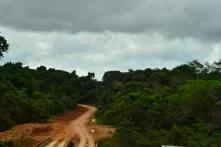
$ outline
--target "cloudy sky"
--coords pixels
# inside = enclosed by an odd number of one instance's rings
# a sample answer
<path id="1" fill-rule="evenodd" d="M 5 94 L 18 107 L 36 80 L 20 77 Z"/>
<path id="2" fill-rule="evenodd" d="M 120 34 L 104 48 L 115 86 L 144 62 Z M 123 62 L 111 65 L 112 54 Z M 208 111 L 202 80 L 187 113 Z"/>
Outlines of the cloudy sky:
<path id="1" fill-rule="evenodd" d="M 88 71 L 95 72 L 98 78 L 101 78 L 104 71 L 111 70 L 143 69 L 149 67 L 166 67 L 171 68 L 179 64 L 185 63 L 194 59 L 204 62 L 218 60 L 221 56 L 221 0 L 128 0 L 0 0 L 0 34 L 6 37 L 10 44 L 10 50 L 0 62 L 0 65 L 10 61 L 15 62 L 22 62 L 27 66 L 34 68 L 41 65 L 49 67 L 71 71 L 76 70 L 79 75 L 85 75 Z"/>

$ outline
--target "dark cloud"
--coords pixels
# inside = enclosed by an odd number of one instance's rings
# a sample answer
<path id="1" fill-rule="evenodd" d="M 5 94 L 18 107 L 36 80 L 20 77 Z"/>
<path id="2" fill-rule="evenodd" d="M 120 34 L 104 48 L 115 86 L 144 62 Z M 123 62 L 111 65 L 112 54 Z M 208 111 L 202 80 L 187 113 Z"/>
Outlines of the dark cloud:
<path id="1" fill-rule="evenodd" d="M 221 0 L 118 0 L 0 0 L 0 28 L 1 34 L 7 38 L 10 44 L 10 50 L 0 62 L 1 65 L 9 61 L 16 62 L 20 61 L 26 65 L 34 68 L 40 65 L 44 65 L 48 67 L 63 69 L 69 71 L 76 70 L 81 75 L 87 74 L 88 71 L 94 71 L 99 79 L 106 70 L 120 70 L 135 69 L 151 67 L 172 67 L 196 59 L 203 61 L 212 61 L 220 59 L 221 49 L 220 41 L 221 37 Z"/>
<path id="2" fill-rule="evenodd" d="M 164 0 L 92 0 L 17 0 L 0 0 L 0 24 L 18 29 L 38 31 L 64 31 L 69 33 L 73 33 L 85 31 L 90 32 L 101 32 L 106 31 L 130 33 L 141 33 L 145 32 L 152 33 L 156 33 L 175 38 L 192 38 L 216 41 L 220 41 L 221 35 L 221 0 Z"/>
<path id="3" fill-rule="evenodd" d="M 159 67 L 157 68 L 167 67 L 171 68 L 179 64 L 182 64 L 195 59 L 205 62 L 206 61 L 213 61 L 220 58 L 221 50 L 221 45 L 212 43 L 204 42 L 204 43 L 190 39 L 174 39 L 172 40 L 159 35 L 153 35 L 122 33 L 104 32 L 106 33 L 88 33 L 84 32 L 75 34 L 37 32 L 21 32 L 1 27 L 0 28 L 3 32 L 2 35 L 6 37 L 10 44 L 10 50 L 0 62 L 0 65 L 10 61 L 15 62 L 22 62 L 25 66 L 29 66 L 33 68 L 42 65 L 49 67 L 61 69 L 69 71 L 77 70 L 78 74 L 83 75 L 87 74 L 88 71 L 95 72 L 97 78 L 101 79 L 103 73 L 108 70 L 118 70 L 127 71 L 127 69 L 142 69 L 150 67 L 154 68 Z"/>

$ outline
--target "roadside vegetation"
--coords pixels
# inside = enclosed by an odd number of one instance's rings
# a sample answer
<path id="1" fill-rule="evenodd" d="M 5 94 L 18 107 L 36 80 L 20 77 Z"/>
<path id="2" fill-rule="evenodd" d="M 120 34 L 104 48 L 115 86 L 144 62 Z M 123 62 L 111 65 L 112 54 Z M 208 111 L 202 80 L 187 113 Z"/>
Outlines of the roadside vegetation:
<path id="1" fill-rule="evenodd" d="M 52 69 L 47 69 L 43 66 L 39 67 L 35 70 L 28 67 L 23 67 L 21 63 L 7 63 L 0 67 L 0 102 L 0 130 L 2 131 L 11 127 L 16 124 L 40 121 L 44 121 L 51 117 L 51 116 L 63 113 L 64 111 L 73 110 L 78 102 L 86 101 L 85 100 L 88 96 L 88 92 L 95 87 L 95 82 L 94 77 L 90 75 L 83 77 L 78 77 L 75 72 L 69 73 L 64 71 Z"/>
<path id="2" fill-rule="evenodd" d="M 13 140 L 9 141 L 0 141 L 0 147 L 25 147 L 32 146 L 32 145 L 34 141 L 32 138 L 27 137 L 23 137 L 17 140 L 15 140 L 11 141 Z"/>
<path id="3" fill-rule="evenodd" d="M 103 79 L 103 85 L 106 89 L 100 98 L 98 104 L 99 107 L 97 117 L 105 123 L 113 125 L 118 129 L 113 139 L 106 139 L 100 142 L 100 146 L 105 147 L 119 146 L 124 147 L 158 147 L 164 144 L 171 145 L 181 145 L 191 147 L 196 147 L 217 146 L 221 145 L 221 66 L 221 62 L 217 62 L 213 64 L 202 64 L 197 61 L 178 66 L 171 70 L 165 69 L 160 69 L 130 70 L 124 73 L 117 71 L 105 72 Z"/>

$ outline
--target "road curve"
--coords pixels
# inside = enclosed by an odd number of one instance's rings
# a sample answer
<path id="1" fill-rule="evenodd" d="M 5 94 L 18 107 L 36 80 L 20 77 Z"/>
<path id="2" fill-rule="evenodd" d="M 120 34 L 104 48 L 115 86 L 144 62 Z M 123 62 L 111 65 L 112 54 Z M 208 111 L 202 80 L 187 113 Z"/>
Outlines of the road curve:
<path id="1" fill-rule="evenodd" d="M 90 119 L 94 114 L 96 112 L 96 108 L 92 106 L 84 105 L 79 105 L 88 109 L 88 110 L 75 121 L 74 121 L 72 125 L 73 125 L 74 129 L 78 135 L 80 139 L 80 143 L 79 141 L 78 147 L 95 147 L 95 141 L 87 126 L 87 124 L 90 120 Z"/>
<path id="2" fill-rule="evenodd" d="M 70 130 L 73 130 L 78 136 L 80 140 L 78 144 L 76 145 L 79 147 L 95 147 L 95 141 L 92 135 L 89 130 L 88 126 L 87 125 L 90 120 L 93 116 L 96 111 L 96 107 L 86 105 L 78 104 L 82 107 L 86 108 L 88 110 L 79 117 L 71 122 L 70 123 L 68 127 L 66 127 Z M 62 140 L 58 138 L 48 143 L 45 147 L 66 147 L 68 142 L 71 140 L 71 137 L 67 137 L 69 138 L 62 139 Z"/>

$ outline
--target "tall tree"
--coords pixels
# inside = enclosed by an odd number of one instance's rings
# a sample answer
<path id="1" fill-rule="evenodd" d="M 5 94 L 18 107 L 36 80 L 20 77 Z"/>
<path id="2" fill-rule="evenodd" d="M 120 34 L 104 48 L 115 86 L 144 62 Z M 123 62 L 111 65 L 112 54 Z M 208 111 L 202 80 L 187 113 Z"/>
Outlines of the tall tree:
<path id="1" fill-rule="evenodd" d="M 3 52 L 6 52 L 8 50 L 9 44 L 8 44 L 6 39 L 2 36 L 0 36 L 0 58 L 3 57 Z"/>

